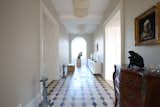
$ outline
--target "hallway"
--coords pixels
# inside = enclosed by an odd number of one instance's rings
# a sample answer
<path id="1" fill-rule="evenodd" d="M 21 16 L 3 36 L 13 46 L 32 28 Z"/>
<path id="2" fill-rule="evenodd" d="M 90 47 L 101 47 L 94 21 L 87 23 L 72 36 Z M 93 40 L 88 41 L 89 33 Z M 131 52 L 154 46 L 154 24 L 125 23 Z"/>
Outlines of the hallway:
<path id="1" fill-rule="evenodd" d="M 114 65 L 128 65 L 130 62 L 128 51 L 134 51 L 142 56 L 144 60 L 144 65 L 153 68 L 160 65 L 160 20 L 160 0 L 1 0 L 0 7 L 0 27 L 1 25 L 0 34 L 0 107 L 39 107 L 39 104 L 43 102 L 42 95 L 43 86 L 40 81 L 47 78 L 48 91 L 51 105 L 55 107 L 113 107 L 115 98 L 113 89 L 108 84 L 109 82 L 113 82 Z M 86 63 L 93 74 L 97 74 L 100 76 L 93 76 L 88 69 L 85 67 L 76 70 L 72 76 L 69 76 L 65 79 L 60 79 L 68 72 L 64 73 L 64 67 L 74 66 L 79 63 L 88 62 Z M 154 32 L 154 39 L 152 34 L 153 32 L 149 32 L 149 36 L 153 37 L 148 40 L 143 37 L 143 31 L 149 16 L 148 9 L 152 9 L 153 6 L 154 8 L 150 18 Z M 85 43 L 75 41 L 79 45 L 72 48 L 72 42 L 77 38 L 84 39 Z M 148 13 L 143 20 L 138 20 L 144 12 Z M 79 55 L 82 51 L 81 61 L 79 59 Z M 74 57 L 73 52 L 77 52 Z M 130 91 L 130 86 L 128 90 Z"/>
<path id="2" fill-rule="evenodd" d="M 113 107 L 114 105 L 114 92 L 112 88 L 99 76 L 93 76 L 90 72 L 88 68 L 83 66 L 82 68 L 78 69 L 77 68 L 72 76 L 68 76 L 66 79 L 62 79 L 59 81 L 55 81 L 51 84 L 50 85 L 48 89 L 49 89 L 50 97 L 49 95 L 50 102 L 52 106 L 50 107 Z"/>

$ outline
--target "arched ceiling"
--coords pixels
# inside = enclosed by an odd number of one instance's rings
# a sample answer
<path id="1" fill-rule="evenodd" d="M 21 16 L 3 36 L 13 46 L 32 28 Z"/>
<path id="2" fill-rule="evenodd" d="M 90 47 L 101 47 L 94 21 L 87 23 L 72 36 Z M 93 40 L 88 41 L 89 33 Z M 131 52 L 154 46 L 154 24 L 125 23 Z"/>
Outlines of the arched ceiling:
<path id="1" fill-rule="evenodd" d="M 66 27 L 68 32 L 72 34 L 93 33 L 96 29 L 97 27 L 100 23 L 102 19 L 107 6 L 108 6 L 110 0 L 56 0 L 52 0 L 54 6 L 58 14 L 59 14 L 60 20 L 65 26 Z M 75 12 L 76 10 L 77 14 L 75 14 Z M 81 9 L 80 13 L 78 13 Z M 77 16 L 80 15 L 79 17 Z M 76 3 L 74 2 L 76 1 Z M 78 8 L 78 11 L 77 9 Z"/>

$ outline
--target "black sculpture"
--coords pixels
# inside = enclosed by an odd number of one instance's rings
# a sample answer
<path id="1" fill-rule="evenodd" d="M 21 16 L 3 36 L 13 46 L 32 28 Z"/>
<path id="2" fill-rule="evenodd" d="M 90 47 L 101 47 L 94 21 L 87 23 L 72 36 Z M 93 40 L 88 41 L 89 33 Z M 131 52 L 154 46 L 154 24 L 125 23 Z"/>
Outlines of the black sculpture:
<path id="1" fill-rule="evenodd" d="M 128 66 L 129 68 L 135 66 L 142 68 L 144 67 L 144 62 L 143 57 L 139 55 L 140 54 L 133 52 L 135 51 L 129 51 L 130 56 L 128 57 L 130 61 L 129 65 Z"/>

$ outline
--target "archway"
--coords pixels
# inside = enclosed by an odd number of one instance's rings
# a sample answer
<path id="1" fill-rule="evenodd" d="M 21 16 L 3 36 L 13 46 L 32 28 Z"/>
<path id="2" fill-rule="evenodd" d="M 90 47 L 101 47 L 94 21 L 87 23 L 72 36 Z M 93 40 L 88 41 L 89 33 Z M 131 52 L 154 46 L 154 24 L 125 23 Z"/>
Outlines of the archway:
<path id="1" fill-rule="evenodd" d="M 72 63 L 75 64 L 76 64 L 76 61 L 79 53 L 82 52 L 81 62 L 83 66 L 84 65 L 86 64 L 87 47 L 87 43 L 85 39 L 81 37 L 77 37 L 73 39 L 71 43 L 71 53 Z"/>

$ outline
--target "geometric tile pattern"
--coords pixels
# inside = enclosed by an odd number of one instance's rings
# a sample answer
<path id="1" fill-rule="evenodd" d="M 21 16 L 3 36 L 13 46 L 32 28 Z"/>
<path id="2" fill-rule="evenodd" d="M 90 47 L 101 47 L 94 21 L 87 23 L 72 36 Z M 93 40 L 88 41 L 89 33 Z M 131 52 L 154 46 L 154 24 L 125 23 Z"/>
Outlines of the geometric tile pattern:
<path id="1" fill-rule="evenodd" d="M 114 101 L 115 97 L 114 87 L 113 87 L 105 81 L 103 77 L 99 75 L 94 76 L 96 77 L 99 82 L 106 92 L 110 98 L 111 99 L 113 99 Z"/>
<path id="2" fill-rule="evenodd" d="M 46 88 L 47 88 L 48 97 L 49 96 L 50 96 L 54 90 L 57 85 L 58 85 L 59 81 L 55 80 L 52 81 L 48 84 Z"/>
<path id="3" fill-rule="evenodd" d="M 51 107 L 114 107 L 114 92 L 112 88 L 99 76 L 95 76 L 91 74 L 89 70 L 85 67 L 81 67 L 83 68 L 77 69 L 75 70 L 74 74 L 69 76 L 65 79 L 62 79 L 58 81 L 53 81 L 48 88 L 50 103 Z"/>

